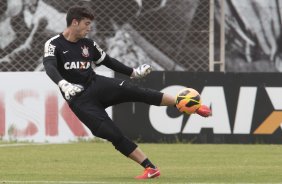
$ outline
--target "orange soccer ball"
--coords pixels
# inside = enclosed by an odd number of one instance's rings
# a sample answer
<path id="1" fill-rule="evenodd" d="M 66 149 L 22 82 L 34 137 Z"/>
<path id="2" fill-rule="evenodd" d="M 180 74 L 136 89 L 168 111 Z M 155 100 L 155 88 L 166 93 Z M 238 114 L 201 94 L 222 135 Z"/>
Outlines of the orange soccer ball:
<path id="1" fill-rule="evenodd" d="M 201 98 L 199 92 L 192 88 L 186 88 L 182 90 L 177 94 L 176 101 L 176 106 L 180 112 L 188 114 L 192 114 L 196 112 L 197 110 L 201 105 Z"/>

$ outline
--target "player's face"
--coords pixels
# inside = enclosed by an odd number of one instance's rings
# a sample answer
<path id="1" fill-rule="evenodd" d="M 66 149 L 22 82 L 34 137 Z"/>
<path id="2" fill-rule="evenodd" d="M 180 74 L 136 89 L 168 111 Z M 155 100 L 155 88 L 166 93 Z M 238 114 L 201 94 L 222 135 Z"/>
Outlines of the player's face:
<path id="1" fill-rule="evenodd" d="M 76 29 L 77 37 L 78 38 L 84 38 L 91 30 L 91 25 L 92 21 L 90 19 L 86 18 L 83 19 L 78 22 Z"/>

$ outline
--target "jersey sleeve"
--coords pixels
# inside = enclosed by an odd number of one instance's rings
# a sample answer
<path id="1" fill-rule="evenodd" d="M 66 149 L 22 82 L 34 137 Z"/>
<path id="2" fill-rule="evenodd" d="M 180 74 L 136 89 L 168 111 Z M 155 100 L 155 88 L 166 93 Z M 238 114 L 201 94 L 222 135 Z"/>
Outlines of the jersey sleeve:
<path id="1" fill-rule="evenodd" d="M 54 39 L 50 39 L 45 43 L 44 48 L 44 55 L 43 59 L 48 58 L 55 58 L 56 47 L 53 43 L 52 40 Z"/>
<path id="2" fill-rule="evenodd" d="M 104 60 L 106 56 L 106 54 L 95 41 L 93 41 L 94 49 L 94 61 L 95 65 L 99 66 Z"/>
<path id="3" fill-rule="evenodd" d="M 117 60 L 113 58 L 108 55 L 107 54 L 102 64 L 111 69 L 117 72 L 124 74 L 128 76 L 132 76 L 131 75 L 133 71 L 133 68 L 131 68 L 125 65 Z"/>
<path id="4" fill-rule="evenodd" d="M 45 44 L 44 49 L 43 64 L 47 75 L 51 78 L 53 82 L 57 84 L 59 81 L 63 79 L 59 72 L 57 68 L 56 48 L 56 47 L 52 42 L 52 40 L 48 40 Z"/>

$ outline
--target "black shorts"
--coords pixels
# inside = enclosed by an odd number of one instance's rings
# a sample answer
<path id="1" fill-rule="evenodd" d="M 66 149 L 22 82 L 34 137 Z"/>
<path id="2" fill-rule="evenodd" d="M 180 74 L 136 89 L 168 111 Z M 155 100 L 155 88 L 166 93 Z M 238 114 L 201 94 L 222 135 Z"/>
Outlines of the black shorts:
<path id="1" fill-rule="evenodd" d="M 159 106 L 161 102 L 163 94 L 161 92 L 154 90 L 140 87 L 128 81 L 123 80 L 114 78 L 110 78 L 98 75 L 96 75 L 92 80 L 92 81 L 82 94 L 73 98 L 69 105 L 72 110 L 81 121 L 94 133 L 103 121 L 107 121 L 110 119 L 104 108 L 117 104 L 127 102 L 143 102 L 151 105 L 155 105 Z"/>

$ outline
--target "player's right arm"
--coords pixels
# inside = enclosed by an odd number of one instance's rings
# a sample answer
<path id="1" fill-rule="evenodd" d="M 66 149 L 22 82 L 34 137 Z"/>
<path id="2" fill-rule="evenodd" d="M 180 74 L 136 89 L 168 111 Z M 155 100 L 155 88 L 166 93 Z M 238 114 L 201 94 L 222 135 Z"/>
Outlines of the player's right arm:
<path id="1" fill-rule="evenodd" d="M 59 82 L 59 81 L 63 80 L 63 78 L 60 74 L 57 68 L 57 60 L 53 58 L 51 58 L 45 59 L 44 57 L 43 62 L 43 63 L 46 73 L 51 79 L 54 83 L 58 84 Z"/>
<path id="2" fill-rule="evenodd" d="M 75 96 L 78 93 L 84 90 L 82 86 L 70 83 L 68 81 L 64 80 L 60 73 L 58 69 L 56 54 L 57 54 L 56 47 L 55 45 L 51 44 L 51 42 L 49 42 L 49 40 L 45 43 L 44 52 L 43 63 L 46 73 L 51 79 L 54 82 L 59 86 L 60 90 L 64 93 L 64 97 L 68 100 L 72 99 L 71 98 L 71 96 Z"/>
<path id="3" fill-rule="evenodd" d="M 58 37 L 56 36 L 47 41 L 44 46 L 44 52 L 43 63 L 45 70 L 47 74 L 52 80 L 54 82 L 57 84 L 59 84 L 57 83 L 63 79 L 63 78 L 59 72 L 57 68 L 57 57 L 56 59 L 57 52 L 56 45 L 52 41 Z"/>

